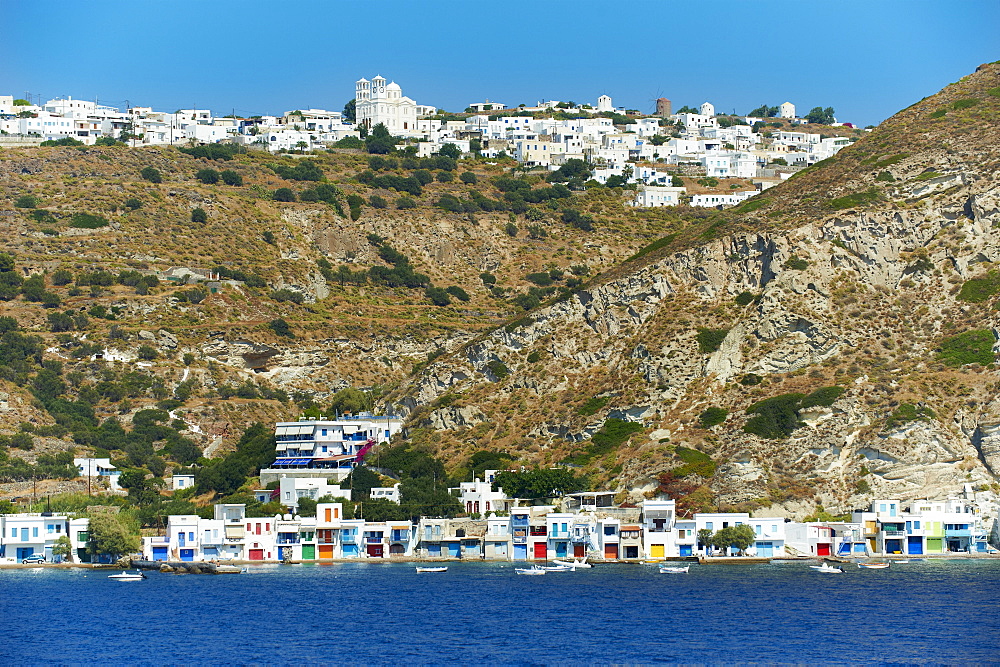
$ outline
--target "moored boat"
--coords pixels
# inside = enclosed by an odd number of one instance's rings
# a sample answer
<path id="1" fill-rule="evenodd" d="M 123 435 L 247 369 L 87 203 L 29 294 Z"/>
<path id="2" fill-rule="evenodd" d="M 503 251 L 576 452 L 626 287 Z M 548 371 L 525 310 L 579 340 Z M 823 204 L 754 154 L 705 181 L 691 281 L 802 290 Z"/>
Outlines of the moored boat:
<path id="1" fill-rule="evenodd" d="M 664 574 L 671 573 L 688 573 L 690 566 L 685 566 L 681 567 L 675 566 L 659 566 L 659 572 Z"/>
<path id="2" fill-rule="evenodd" d="M 820 572 L 829 573 L 844 573 L 843 568 L 830 565 L 826 563 L 822 563 L 821 565 L 817 566 L 814 565 L 809 567 L 816 570 Z"/>
<path id="3" fill-rule="evenodd" d="M 562 566 L 566 566 L 572 568 L 592 568 L 591 564 L 587 563 L 585 558 L 580 558 L 582 559 L 566 560 L 553 559 L 552 561 L 553 565 Z"/>
<path id="4" fill-rule="evenodd" d="M 415 567 L 417 573 L 425 573 L 445 572 L 449 569 L 447 566 L 433 567 L 426 566 L 422 567 L 420 566 Z"/>
<path id="5" fill-rule="evenodd" d="M 120 574 L 108 575 L 108 578 L 117 581 L 139 581 L 147 578 L 145 574 L 141 572 L 131 573 L 123 571 Z"/>
<path id="6" fill-rule="evenodd" d="M 885 569 L 890 567 L 890 562 L 877 562 L 875 563 L 858 563 L 858 568 L 873 569 Z"/>
<path id="7" fill-rule="evenodd" d="M 575 568 L 571 566 L 565 565 L 552 565 L 550 566 L 537 566 L 541 568 L 540 569 L 551 572 L 562 572 L 574 570 Z"/>
<path id="8" fill-rule="evenodd" d="M 515 572 L 520 575 L 544 575 L 546 571 L 536 565 L 530 568 L 515 568 Z"/>

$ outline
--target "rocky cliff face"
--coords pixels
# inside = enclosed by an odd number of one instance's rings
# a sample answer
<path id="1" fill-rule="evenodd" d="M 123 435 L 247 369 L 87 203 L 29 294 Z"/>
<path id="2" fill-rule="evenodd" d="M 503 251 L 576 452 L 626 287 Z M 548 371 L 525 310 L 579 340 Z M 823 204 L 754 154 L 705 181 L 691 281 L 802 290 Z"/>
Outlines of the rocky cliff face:
<path id="1" fill-rule="evenodd" d="M 572 455 L 610 417 L 641 423 L 646 429 L 610 456 L 589 460 L 587 470 L 637 497 L 655 490 L 657 478 L 680 464 L 672 449 L 679 444 L 709 453 L 718 465 L 714 477 L 689 480 L 694 487 L 707 485 L 718 504 L 795 508 L 805 501 L 841 510 L 856 506 L 872 495 L 912 498 L 945 493 L 966 484 L 995 484 L 1000 466 L 1000 403 L 995 398 L 1000 378 L 992 364 L 945 364 L 937 352 L 945 339 L 971 331 L 990 331 L 994 354 L 1000 351 L 996 295 L 972 302 L 959 290 L 972 279 L 988 277 L 1000 259 L 1000 187 L 993 171 L 982 168 L 998 157 L 986 114 L 961 136 L 961 156 L 942 138 L 955 129 L 945 126 L 927 140 L 936 146 L 893 162 L 894 180 L 856 206 L 833 205 L 782 230 L 736 234 L 678 252 L 670 252 L 482 337 L 433 365 L 403 392 L 403 403 L 414 411 L 412 422 L 446 430 L 435 436 L 456 449 L 504 445 L 531 461 L 553 463 Z M 788 438 L 766 439 L 743 431 L 749 404 L 789 392 L 807 393 L 823 386 L 842 386 L 846 391 L 832 404 L 799 411 L 800 425 Z M 915 122 L 905 113 L 845 152 L 844 163 L 873 143 L 899 140 L 900 126 Z M 791 196 L 804 197 L 811 177 L 819 181 L 811 196 L 835 198 L 820 178 L 804 174 L 788 184 Z M 728 419 L 704 429 L 697 418 L 709 406 L 727 409 Z M 860 172 L 837 183 L 847 191 L 871 186 L 874 174 Z M 957 95 L 949 89 L 912 112 L 928 114 Z M 709 328 L 724 337 L 709 353 L 700 345 L 698 332 Z M 997 85 L 996 66 L 991 66 L 971 82 L 979 89 Z M 766 194 L 771 209 L 781 208 L 781 190 Z M 977 133 L 983 150 L 971 150 L 968 132 Z M 978 102 L 996 114 L 996 96 Z M 596 412 L 581 405 L 592 398 L 602 405 Z"/>

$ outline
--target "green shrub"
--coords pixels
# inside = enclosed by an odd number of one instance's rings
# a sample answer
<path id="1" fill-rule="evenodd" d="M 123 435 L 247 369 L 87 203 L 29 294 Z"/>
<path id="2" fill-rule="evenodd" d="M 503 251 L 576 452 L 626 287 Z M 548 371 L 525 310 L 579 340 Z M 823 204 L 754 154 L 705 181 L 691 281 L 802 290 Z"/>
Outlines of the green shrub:
<path id="1" fill-rule="evenodd" d="M 947 108 L 941 108 L 929 114 L 929 117 L 934 119 L 939 118 L 946 116 L 947 112 Z"/>
<path id="2" fill-rule="evenodd" d="M 802 410 L 811 407 L 819 406 L 822 407 L 829 407 L 845 392 L 845 388 L 838 386 L 831 386 L 818 389 L 803 398 L 797 410 Z"/>
<path id="3" fill-rule="evenodd" d="M 872 187 L 868 190 L 829 200 L 826 202 L 825 207 L 831 210 L 841 210 L 859 207 L 882 200 L 884 198 L 877 188 Z"/>
<path id="4" fill-rule="evenodd" d="M 15 200 L 14 205 L 17 208 L 21 208 L 32 209 L 36 208 L 39 203 L 38 198 L 32 195 L 21 195 Z"/>
<path id="5" fill-rule="evenodd" d="M 749 304 L 754 301 L 754 296 L 751 292 L 745 291 L 735 297 L 735 303 L 740 306 L 745 306 Z"/>
<path id="6" fill-rule="evenodd" d="M 388 203 L 382 196 L 372 194 L 369 199 L 369 203 L 373 208 L 380 209 L 384 209 L 388 207 Z"/>
<path id="7" fill-rule="evenodd" d="M 708 428 L 723 423 L 728 415 L 728 411 L 722 408 L 712 406 L 708 408 L 699 415 L 699 420 L 701 424 L 702 428 Z"/>
<path id="8" fill-rule="evenodd" d="M 935 414 L 931 409 L 924 406 L 919 407 L 912 404 L 903 402 L 899 404 L 886 420 L 885 426 L 885 430 L 890 430 L 907 423 L 918 420 L 923 421 L 927 421 L 934 418 Z"/>
<path id="9" fill-rule="evenodd" d="M 292 202 L 296 201 L 295 193 L 290 188 L 286 188 L 279 188 L 274 191 L 273 196 L 274 201 L 283 202 Z"/>
<path id="10" fill-rule="evenodd" d="M 888 171 L 881 171 L 877 176 L 875 180 L 881 182 L 894 182 L 895 180 L 892 174 Z"/>
<path id="11" fill-rule="evenodd" d="M 49 211 L 41 209 L 35 209 L 30 212 L 30 216 L 35 222 L 43 224 L 46 223 L 54 223 L 56 220 L 55 216 Z"/>
<path id="12" fill-rule="evenodd" d="M 728 334 L 729 329 L 719 329 L 699 328 L 696 336 L 699 346 L 699 351 L 704 354 L 709 354 L 717 351 Z"/>
<path id="13" fill-rule="evenodd" d="M 484 285 L 493 285 L 496 283 L 496 279 L 495 275 L 489 272 L 483 272 L 480 274 L 480 278 Z"/>
<path id="14" fill-rule="evenodd" d="M 742 203 L 733 209 L 733 212 L 738 213 L 747 213 L 755 211 L 771 203 L 771 199 L 766 197 L 754 197 Z"/>
<path id="15" fill-rule="evenodd" d="M 525 279 L 541 287 L 551 286 L 554 282 L 548 272 L 529 273 L 525 278 Z"/>
<path id="16" fill-rule="evenodd" d="M 106 219 L 100 216 L 86 213 L 75 213 L 70 219 L 69 226 L 74 228 L 89 229 L 95 229 L 107 226 L 111 223 Z"/>
<path id="17" fill-rule="evenodd" d="M 964 283 L 957 297 L 960 300 L 973 303 L 980 303 L 989 299 L 1000 292 L 1000 272 L 993 270 L 982 276 L 968 280 Z"/>
<path id="18" fill-rule="evenodd" d="M 243 186 L 243 178 L 239 173 L 233 170 L 224 170 L 219 174 L 224 184 L 231 186 Z"/>
<path id="19" fill-rule="evenodd" d="M 539 350 L 534 350 L 527 355 L 527 363 L 534 363 L 538 362 L 541 358 L 541 354 Z"/>
<path id="20" fill-rule="evenodd" d="M 447 291 L 439 287 L 430 286 L 425 289 L 425 294 L 435 306 L 448 306 L 451 302 L 450 297 Z"/>
<path id="21" fill-rule="evenodd" d="M 739 379 L 740 384 L 744 386 L 754 386 L 759 385 L 763 381 L 762 377 L 756 374 L 752 373 L 748 373 Z"/>
<path id="22" fill-rule="evenodd" d="M 510 372 L 507 366 L 500 360 L 492 360 L 486 364 L 486 368 L 500 381 L 504 379 L 510 375 Z"/>
<path id="23" fill-rule="evenodd" d="M 703 452 L 693 449 L 681 446 L 677 446 L 674 451 L 676 458 L 677 456 L 684 464 L 670 471 L 675 478 L 681 478 L 691 475 L 698 475 L 705 478 L 709 478 L 713 477 L 716 471 L 716 464 L 708 455 Z"/>
<path id="24" fill-rule="evenodd" d="M 40 143 L 40 146 L 47 147 L 72 146 L 84 146 L 83 142 L 70 137 L 64 137 L 56 140 L 47 140 Z"/>
<path id="25" fill-rule="evenodd" d="M 576 411 L 581 415 L 586 416 L 590 416 L 595 414 L 608 403 L 610 397 L 600 397 L 594 396 L 589 399 L 581 406 Z"/>
<path id="26" fill-rule="evenodd" d="M 658 249 L 668 246 L 673 242 L 677 235 L 676 233 L 674 234 L 670 234 L 647 245 L 642 248 L 629 258 L 629 261 L 637 259 Z"/>
<path id="27" fill-rule="evenodd" d="M 197 207 L 191 211 L 190 218 L 192 222 L 199 223 L 203 223 L 207 222 L 207 214 L 205 210 L 199 207 Z"/>
<path id="28" fill-rule="evenodd" d="M 294 338 L 294 335 L 285 319 L 278 318 L 269 322 L 268 327 L 277 335 L 283 337 Z"/>
<path id="29" fill-rule="evenodd" d="M 777 396 L 754 403 L 746 409 L 746 413 L 753 415 L 747 422 L 743 430 L 748 433 L 754 434 L 766 439 L 780 439 L 787 438 L 797 428 L 803 425 L 798 416 L 797 410 L 804 395 L 799 393 L 791 393 Z"/>
<path id="30" fill-rule="evenodd" d="M 162 175 L 155 167 L 144 167 L 140 173 L 141 177 L 146 180 L 153 183 L 162 183 Z"/>
<path id="31" fill-rule="evenodd" d="M 219 172 L 217 170 L 209 168 L 205 168 L 197 171 L 194 176 L 198 180 L 205 184 L 215 184 L 219 182 L 220 178 Z"/>
<path id="32" fill-rule="evenodd" d="M 919 181 L 924 181 L 941 176 L 941 174 L 935 170 L 931 169 L 922 173 L 913 179 Z"/>
<path id="33" fill-rule="evenodd" d="M 134 198 L 125 199 L 124 206 L 130 210 L 137 210 L 142 207 L 142 203 L 140 199 Z"/>
<path id="34" fill-rule="evenodd" d="M 469 294 L 462 288 L 459 286 L 453 285 L 446 288 L 445 290 L 449 295 L 453 296 L 463 302 L 468 302 L 470 298 Z"/>
<path id="35" fill-rule="evenodd" d="M 783 264 L 784 267 L 791 270 L 805 270 L 809 265 L 808 261 L 793 255 Z"/>
<path id="36" fill-rule="evenodd" d="M 517 226 L 513 222 L 508 222 L 505 226 L 505 233 L 512 238 L 517 236 L 518 230 Z"/>
<path id="37" fill-rule="evenodd" d="M 467 171 L 460 174 L 460 179 L 464 184 L 474 185 L 478 183 L 478 179 L 475 173 Z"/>
<path id="38" fill-rule="evenodd" d="M 963 99 L 957 100 L 951 105 L 954 110 L 961 110 L 965 109 L 970 108 L 978 104 L 980 100 L 976 98 L 967 98 Z"/>
<path id="39" fill-rule="evenodd" d="M 414 209 L 417 205 L 415 201 L 411 198 L 407 196 L 402 196 L 397 200 L 396 205 L 397 209 L 405 210 L 406 209 Z"/>
<path id="40" fill-rule="evenodd" d="M 985 366 L 995 362 L 995 356 L 992 350 L 996 340 L 991 329 L 969 331 L 946 338 L 942 341 L 937 354 L 938 359 L 943 363 L 952 367 L 959 367 L 967 364 L 978 363 Z"/>
<path id="41" fill-rule="evenodd" d="M 592 436 L 591 443 L 587 449 L 589 457 L 599 457 L 610 453 L 626 442 L 631 435 L 643 431 L 642 424 L 612 418 L 605 421 L 601 429 Z"/>
<path id="42" fill-rule="evenodd" d="M 1000 87 L 995 87 L 985 91 L 988 95 L 1000 98 Z"/>
<path id="43" fill-rule="evenodd" d="M 862 479 L 857 481 L 855 485 L 857 492 L 863 494 L 867 494 L 871 492 L 870 484 L 865 480 Z"/>

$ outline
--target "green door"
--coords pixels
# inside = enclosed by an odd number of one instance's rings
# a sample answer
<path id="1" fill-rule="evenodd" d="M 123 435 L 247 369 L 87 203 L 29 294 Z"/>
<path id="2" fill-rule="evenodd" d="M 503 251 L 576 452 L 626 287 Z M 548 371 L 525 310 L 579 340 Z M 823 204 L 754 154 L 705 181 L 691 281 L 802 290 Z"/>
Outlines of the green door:
<path id="1" fill-rule="evenodd" d="M 315 560 L 315 545 L 305 544 L 302 547 L 302 560 Z"/>

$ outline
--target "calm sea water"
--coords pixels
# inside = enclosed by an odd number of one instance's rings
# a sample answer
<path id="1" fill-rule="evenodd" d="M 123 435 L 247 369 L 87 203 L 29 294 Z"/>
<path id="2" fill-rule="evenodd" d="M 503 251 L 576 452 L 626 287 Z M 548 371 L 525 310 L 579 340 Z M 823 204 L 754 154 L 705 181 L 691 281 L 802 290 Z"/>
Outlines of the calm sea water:
<path id="1" fill-rule="evenodd" d="M 597 565 L 594 569 L 532 577 L 516 576 L 510 563 L 451 563 L 444 574 L 416 574 L 411 564 L 263 565 L 241 575 L 207 576 L 150 573 L 147 580 L 128 584 L 107 579 L 108 571 L 56 570 L 0 570 L 0 663 L 7 665 L 61 663 L 146 664 L 429 663 L 547 663 L 892 662 L 977 663 L 1000 662 L 1000 561 L 915 561 L 876 572 L 847 566 L 845 575 L 815 573 L 806 563 L 727 565 L 693 565 L 688 575 L 660 575 L 652 565 Z"/>

